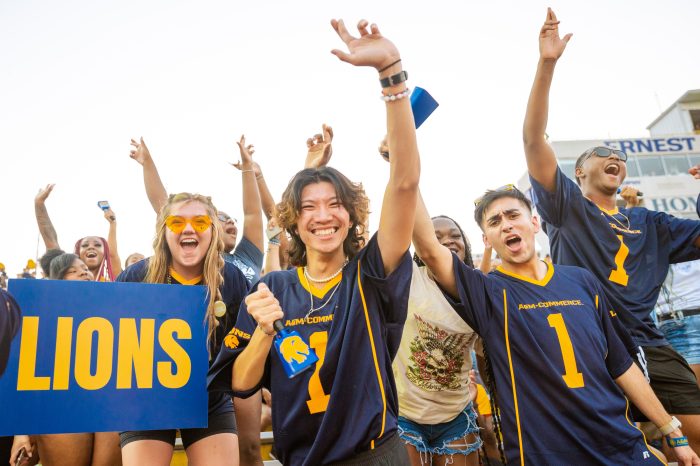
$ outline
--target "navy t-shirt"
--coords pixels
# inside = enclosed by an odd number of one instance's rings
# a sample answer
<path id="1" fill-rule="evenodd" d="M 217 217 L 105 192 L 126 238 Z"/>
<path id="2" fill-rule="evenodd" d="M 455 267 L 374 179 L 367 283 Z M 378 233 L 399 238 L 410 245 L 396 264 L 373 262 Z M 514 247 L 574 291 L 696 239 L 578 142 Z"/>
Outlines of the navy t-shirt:
<path id="1" fill-rule="evenodd" d="M 287 328 L 295 330 L 320 358 L 316 365 L 289 380 L 273 345 L 267 359 L 262 384 L 270 389 L 273 399 L 272 414 L 275 448 L 281 462 L 286 465 L 319 465 L 347 459 L 378 446 L 397 430 L 398 401 L 393 376 L 392 361 L 398 349 L 406 316 L 412 269 L 411 256 L 406 252 L 398 268 L 386 277 L 380 252 L 375 235 L 353 260 L 348 263 L 341 274 L 321 289 L 310 288 L 301 268 L 269 273 L 261 279 L 275 295 L 285 313 L 284 323 Z M 246 347 L 257 325 L 248 312 L 244 302 L 234 328 L 225 339 L 221 352 L 210 370 L 209 379 L 210 389 L 230 389 L 232 365 L 236 358 Z M 308 315 L 310 306 L 321 309 Z"/>
<path id="2" fill-rule="evenodd" d="M 700 259 L 700 248 L 694 247 L 694 241 L 700 234 L 700 221 L 678 218 L 662 212 L 652 211 L 639 207 L 606 212 L 585 197 L 576 183 L 567 177 L 558 169 L 556 177 L 556 189 L 550 193 L 531 177 L 535 205 L 545 224 L 544 228 L 549 238 L 552 257 L 555 263 L 582 267 L 593 273 L 603 286 L 613 306 L 637 343 L 643 346 L 656 346 L 669 345 L 662 333 L 655 328 L 651 315 L 670 264 Z"/>
<path id="3" fill-rule="evenodd" d="M 248 281 L 252 284 L 256 283 L 260 278 L 260 274 L 262 269 L 264 254 L 251 242 L 244 236 L 234 250 L 233 254 L 225 253 L 221 254 L 226 262 L 235 265 L 245 276 Z"/>
<path id="4" fill-rule="evenodd" d="M 498 403 L 502 416 L 505 455 L 509 464 L 537 464 L 645 464 L 646 454 L 652 459 L 648 464 L 661 464 L 647 451 L 631 452 L 644 446 L 642 434 L 626 417 L 628 402 L 614 380 L 633 365 L 630 355 L 636 348 L 624 327 L 617 322 L 616 313 L 606 299 L 602 287 L 591 273 L 581 268 L 548 264 L 548 272 L 540 282 L 499 269 L 487 275 L 469 268 L 453 254 L 453 267 L 460 301 L 447 297 L 457 312 L 483 339 L 494 373 Z"/>
<path id="5" fill-rule="evenodd" d="M 18 305 L 12 296 L 4 290 L 0 289 L 0 377 L 4 373 L 8 360 L 11 344 L 20 327 L 21 315 L 20 310 Z"/>
<path id="6" fill-rule="evenodd" d="M 250 285 L 241 271 L 231 264 L 225 263 L 222 271 L 223 283 L 221 290 L 222 299 L 226 306 L 226 315 L 217 318 L 219 324 L 213 334 L 209 343 L 212 360 L 219 352 L 225 335 L 231 330 L 236 320 L 239 307 L 247 294 Z M 231 389 L 228 394 L 223 392 L 209 393 L 209 415 L 219 414 L 227 412 L 233 412 L 233 407 L 230 395 Z M 117 277 L 116 282 L 143 282 L 148 268 L 148 258 L 134 264 L 126 269 Z M 177 280 L 171 277 L 171 283 L 181 285 Z"/>

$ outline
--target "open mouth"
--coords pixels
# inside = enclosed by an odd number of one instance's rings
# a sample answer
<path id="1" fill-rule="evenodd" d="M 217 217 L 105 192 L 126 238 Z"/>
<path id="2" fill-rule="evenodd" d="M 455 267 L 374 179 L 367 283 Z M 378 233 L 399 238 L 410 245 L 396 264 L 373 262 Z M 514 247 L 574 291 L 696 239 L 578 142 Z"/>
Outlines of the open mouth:
<path id="1" fill-rule="evenodd" d="M 338 229 L 337 227 L 327 227 L 329 228 L 317 229 L 312 230 L 312 232 L 315 236 L 320 237 L 327 237 L 332 235 L 339 230 Z"/>
<path id="2" fill-rule="evenodd" d="M 514 235 L 506 238 L 505 242 L 506 246 L 512 249 L 517 248 L 522 242 L 522 238 L 516 235 Z"/>
<path id="3" fill-rule="evenodd" d="M 85 255 L 86 258 L 89 259 L 97 258 L 98 255 L 97 252 L 93 251 L 87 251 Z"/>
<path id="4" fill-rule="evenodd" d="M 611 175 L 616 176 L 620 173 L 620 168 L 618 164 L 613 163 L 606 166 L 605 165 L 604 172 L 607 174 Z"/>
<path id="5" fill-rule="evenodd" d="M 199 243 L 196 239 L 192 238 L 185 238 L 180 241 L 180 246 L 185 250 L 195 250 Z"/>

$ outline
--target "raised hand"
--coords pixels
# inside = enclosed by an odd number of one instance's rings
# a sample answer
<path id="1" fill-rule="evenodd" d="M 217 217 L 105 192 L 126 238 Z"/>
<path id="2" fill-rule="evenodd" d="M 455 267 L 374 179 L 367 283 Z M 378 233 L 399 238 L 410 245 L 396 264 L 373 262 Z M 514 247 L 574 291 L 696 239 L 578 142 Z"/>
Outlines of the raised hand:
<path id="1" fill-rule="evenodd" d="M 46 200 L 52 191 L 55 185 L 56 184 L 49 184 L 44 188 L 39 190 L 38 194 L 35 197 L 35 203 L 41 204 L 45 203 Z"/>
<path id="2" fill-rule="evenodd" d="M 307 146 L 308 150 L 305 162 L 305 168 L 318 168 L 326 166 L 332 155 L 332 147 L 333 131 L 331 127 L 324 124 L 322 126 L 322 134 L 317 134 L 312 137 L 307 139 Z"/>
<path id="3" fill-rule="evenodd" d="M 626 208 L 636 207 L 640 205 L 640 200 L 638 196 L 639 190 L 629 185 L 622 188 L 620 195 L 626 202 Z"/>
<path id="4" fill-rule="evenodd" d="M 106 209 L 108 210 L 104 210 L 104 216 L 106 220 L 110 223 L 116 221 L 116 217 L 114 213 L 111 209 L 111 208 Z"/>
<path id="5" fill-rule="evenodd" d="M 550 7 L 548 8 L 546 20 L 540 31 L 539 40 L 539 46 L 540 58 L 544 60 L 557 60 L 563 53 L 569 41 L 573 34 L 569 33 L 560 39 L 558 27 L 559 23 L 555 14 Z"/>
<path id="6" fill-rule="evenodd" d="M 284 314 L 277 299 L 264 283 L 259 283 L 257 291 L 249 294 L 245 299 L 248 313 L 250 314 L 264 333 L 272 336 L 275 332 L 273 324 L 276 320 L 280 320 L 284 318 Z"/>
<path id="7" fill-rule="evenodd" d="M 698 164 L 688 170 L 688 173 L 694 177 L 696 179 L 700 179 L 700 164 Z"/>
<path id="8" fill-rule="evenodd" d="M 130 152 L 130 157 L 142 165 L 151 158 L 150 153 L 142 137 L 141 137 L 139 142 L 138 142 L 132 138 L 130 144 L 134 147 Z"/>
<path id="9" fill-rule="evenodd" d="M 346 45 L 349 53 L 336 49 L 330 51 L 342 61 L 358 66 L 371 66 L 379 70 L 388 66 L 400 59 L 399 51 L 393 43 L 381 35 L 378 27 L 375 23 L 370 25 L 367 21 L 363 19 L 359 21 L 357 27 L 360 37 L 355 37 L 350 34 L 344 24 L 343 20 L 336 20 L 334 19 L 330 21 L 333 28 Z M 370 31 L 367 29 L 369 24 Z"/>
<path id="10" fill-rule="evenodd" d="M 237 169 L 242 170 L 246 169 L 247 170 L 254 169 L 252 156 L 255 151 L 253 144 L 246 146 L 245 136 L 243 134 L 237 144 L 239 148 L 241 160 L 231 164 Z M 259 172 L 259 166 L 257 171 Z M 258 173 L 255 173 L 257 177 Z"/>

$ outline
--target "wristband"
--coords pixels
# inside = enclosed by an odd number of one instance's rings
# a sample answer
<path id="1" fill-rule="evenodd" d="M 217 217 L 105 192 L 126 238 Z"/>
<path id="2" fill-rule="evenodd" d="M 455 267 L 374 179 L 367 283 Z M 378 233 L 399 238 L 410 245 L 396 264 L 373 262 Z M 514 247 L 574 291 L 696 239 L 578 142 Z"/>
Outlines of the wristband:
<path id="1" fill-rule="evenodd" d="M 281 243 L 278 237 L 274 237 L 268 240 L 268 245 L 271 245 L 280 246 Z"/>
<path id="2" fill-rule="evenodd" d="M 688 440 L 686 436 L 682 436 L 682 437 L 673 438 L 669 437 L 666 438 L 667 443 L 669 447 L 673 448 L 685 446 L 689 446 L 689 444 Z"/>
<path id="3" fill-rule="evenodd" d="M 382 88 L 386 88 L 397 85 L 407 80 L 408 76 L 407 72 L 402 70 L 402 71 L 394 75 L 390 76 L 386 78 L 380 79 L 380 83 Z"/>
<path id="4" fill-rule="evenodd" d="M 386 102 L 391 102 L 402 99 L 409 96 L 410 94 L 410 90 L 411 89 L 407 88 L 397 94 L 382 94 L 380 98 L 382 100 Z"/>
<path id="5" fill-rule="evenodd" d="M 671 421 L 665 425 L 658 428 L 662 434 L 664 436 L 668 435 L 677 429 L 680 429 L 682 426 L 681 422 L 674 416 L 672 416 Z"/>
<path id="6" fill-rule="evenodd" d="M 380 73 L 381 73 L 387 70 L 401 61 L 400 57 L 399 59 L 390 64 L 379 70 L 377 71 Z"/>

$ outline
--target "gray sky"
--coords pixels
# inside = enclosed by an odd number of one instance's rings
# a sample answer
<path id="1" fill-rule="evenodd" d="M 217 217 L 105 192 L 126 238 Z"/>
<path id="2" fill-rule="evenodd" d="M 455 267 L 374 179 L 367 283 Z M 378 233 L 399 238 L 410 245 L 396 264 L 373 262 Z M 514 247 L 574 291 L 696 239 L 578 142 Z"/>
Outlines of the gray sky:
<path id="1" fill-rule="evenodd" d="M 119 221 L 119 250 L 123 260 L 134 251 L 150 254 L 155 218 L 143 190 L 140 166 L 129 158 L 129 138 L 144 136 L 169 191 L 192 191 L 211 195 L 219 208 L 241 218 L 241 174 L 227 163 L 238 159 L 236 140 L 245 133 L 276 197 L 303 163 L 306 138 L 319 131 L 322 121 L 332 125 L 336 133 L 332 165 L 366 186 L 375 210 L 371 227 L 376 226 L 388 169 L 375 150 L 385 131 L 384 113 L 375 72 L 339 62 L 329 51 L 343 45 L 328 24 L 334 16 L 354 25 L 361 17 L 377 23 L 384 34 L 398 45 L 411 85 L 427 88 L 441 105 L 418 132 L 423 168 L 421 184 L 431 214 L 449 214 L 464 226 L 477 253 L 484 247 L 472 218 L 474 201 L 484 190 L 515 181 L 525 170 L 521 141 L 522 118 L 538 55 L 537 36 L 549 5 L 558 13 L 561 33 L 575 33 L 558 67 L 553 88 L 548 134 L 555 140 L 645 136 L 647 125 L 686 90 L 700 88 L 699 33 L 700 1 L 602 1 L 544 3 L 537 1 L 468 2 L 284 1 L 251 2 L 213 1 L 66 1 L 6 0 L 0 3 L 0 185 L 3 189 L 3 221 L 0 230 L 0 259 L 13 277 L 35 253 L 38 233 L 33 213 L 33 198 L 40 186 L 57 183 L 47 205 L 64 249 L 70 249 L 78 237 L 107 234 L 108 226 L 95 202 L 109 199 Z"/>

